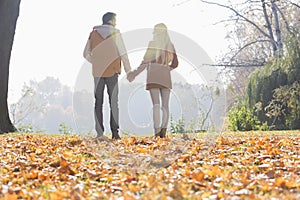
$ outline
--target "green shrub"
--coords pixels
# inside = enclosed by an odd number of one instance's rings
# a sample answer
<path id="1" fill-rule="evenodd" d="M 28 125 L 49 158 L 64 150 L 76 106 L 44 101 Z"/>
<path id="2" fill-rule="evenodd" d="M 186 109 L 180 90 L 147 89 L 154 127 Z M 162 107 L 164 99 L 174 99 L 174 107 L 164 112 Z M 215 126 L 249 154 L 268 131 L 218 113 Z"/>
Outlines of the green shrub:
<path id="1" fill-rule="evenodd" d="M 232 131 L 241 131 L 258 130 L 260 127 L 260 123 L 258 119 L 253 115 L 253 111 L 247 107 L 245 103 L 241 102 L 238 102 L 230 111 L 228 116 L 229 124 L 229 129 Z"/>
<path id="2" fill-rule="evenodd" d="M 72 127 L 69 127 L 64 123 L 63 122 L 59 124 L 59 130 L 58 128 L 59 133 L 66 134 L 71 134 L 73 130 Z"/>
<path id="3" fill-rule="evenodd" d="M 257 70 L 251 74 L 247 88 L 247 92 L 245 101 L 246 103 L 246 108 L 250 108 L 250 113 L 244 113 L 245 116 L 252 114 L 260 121 L 260 124 L 265 124 L 272 129 L 278 130 L 287 129 L 300 129 L 299 110 L 299 104 L 300 100 L 299 95 L 299 90 L 297 84 L 299 85 L 298 81 L 300 76 L 300 45 L 298 40 L 294 38 L 290 38 L 290 40 L 285 43 L 286 49 L 283 57 L 270 60 L 263 68 Z M 260 104 L 261 109 L 255 110 L 256 104 Z M 242 128 L 248 128 L 250 125 L 246 127 L 243 124 Z M 252 122 L 245 121 L 246 125 Z"/>
<path id="4" fill-rule="evenodd" d="M 277 129 L 300 129 L 300 84 L 296 81 L 290 86 L 286 85 L 279 88 L 275 89 L 274 93 L 273 98 L 270 102 L 266 107 L 265 110 L 267 114 L 268 117 L 273 120 L 272 126 Z"/>
<path id="5" fill-rule="evenodd" d="M 21 125 L 17 127 L 18 131 L 24 133 L 33 133 L 34 131 L 34 129 L 32 125 L 30 124 L 28 125 Z"/>
<path id="6" fill-rule="evenodd" d="M 173 118 L 171 115 L 170 126 L 170 130 L 171 128 L 170 132 L 173 133 L 184 133 L 185 131 L 185 123 L 183 118 L 178 119 L 176 123 L 175 121 L 174 123 Z"/>

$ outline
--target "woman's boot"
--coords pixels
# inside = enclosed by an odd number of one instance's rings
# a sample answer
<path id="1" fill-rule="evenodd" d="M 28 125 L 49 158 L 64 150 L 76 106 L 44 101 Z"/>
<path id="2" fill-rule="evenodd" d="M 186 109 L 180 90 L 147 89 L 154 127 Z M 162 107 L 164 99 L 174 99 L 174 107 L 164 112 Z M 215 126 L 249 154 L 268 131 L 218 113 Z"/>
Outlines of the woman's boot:
<path id="1" fill-rule="evenodd" d="M 160 129 L 156 129 L 154 130 L 155 132 L 155 138 L 160 137 L 161 139 L 161 128 L 159 132 L 158 130 Z"/>

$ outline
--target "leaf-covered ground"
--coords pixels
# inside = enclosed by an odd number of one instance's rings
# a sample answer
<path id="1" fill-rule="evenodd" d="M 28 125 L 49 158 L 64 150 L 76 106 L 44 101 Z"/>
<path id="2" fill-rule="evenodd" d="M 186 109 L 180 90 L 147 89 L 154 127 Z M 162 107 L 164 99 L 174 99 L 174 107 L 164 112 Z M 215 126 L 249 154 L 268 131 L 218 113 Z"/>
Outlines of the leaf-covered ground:
<path id="1" fill-rule="evenodd" d="M 109 141 L 95 142 L 91 138 L 75 135 L 68 136 L 62 135 L 21 134 L 19 133 L 0 135 L 1 146 L 0 151 L 1 160 L 0 165 L 0 199 L 70 199 L 74 200 L 85 199 L 237 199 L 300 199 L 300 132 L 288 132 L 259 132 L 231 133 L 179 136 L 166 139 L 127 137 L 119 141 Z"/>

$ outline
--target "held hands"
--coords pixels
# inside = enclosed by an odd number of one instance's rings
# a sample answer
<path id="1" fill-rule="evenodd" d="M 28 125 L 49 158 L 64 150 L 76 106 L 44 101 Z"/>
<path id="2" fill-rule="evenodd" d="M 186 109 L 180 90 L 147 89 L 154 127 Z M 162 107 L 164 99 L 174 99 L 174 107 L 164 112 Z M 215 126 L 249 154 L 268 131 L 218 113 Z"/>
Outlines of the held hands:
<path id="1" fill-rule="evenodd" d="M 130 83 L 131 82 L 135 79 L 135 77 L 141 73 L 148 65 L 149 67 L 149 63 L 147 62 L 142 62 L 140 66 L 136 69 L 132 71 L 129 71 L 127 74 L 127 79 Z"/>
<path id="2" fill-rule="evenodd" d="M 132 82 L 135 78 L 134 72 L 132 71 L 131 71 L 127 73 L 127 80 L 130 82 Z"/>

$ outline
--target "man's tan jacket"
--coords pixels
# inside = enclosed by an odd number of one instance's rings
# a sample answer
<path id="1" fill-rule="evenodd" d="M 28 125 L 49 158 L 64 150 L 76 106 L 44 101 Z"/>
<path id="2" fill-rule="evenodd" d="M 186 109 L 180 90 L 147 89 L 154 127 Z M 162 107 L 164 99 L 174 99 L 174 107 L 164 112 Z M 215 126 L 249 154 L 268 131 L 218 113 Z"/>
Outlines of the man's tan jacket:
<path id="1" fill-rule="evenodd" d="M 92 72 L 94 77 L 112 77 L 116 73 L 121 74 L 121 59 L 122 61 L 126 72 L 130 71 L 130 65 L 125 51 L 124 55 L 120 55 L 120 51 L 116 43 L 116 37 L 121 37 L 119 32 L 113 33 L 105 38 L 95 29 L 90 33 L 90 35 L 84 50 L 84 56 L 88 61 L 92 63 Z M 123 41 L 121 42 L 124 47 Z M 125 49 L 125 47 L 122 48 Z"/>

